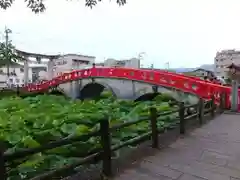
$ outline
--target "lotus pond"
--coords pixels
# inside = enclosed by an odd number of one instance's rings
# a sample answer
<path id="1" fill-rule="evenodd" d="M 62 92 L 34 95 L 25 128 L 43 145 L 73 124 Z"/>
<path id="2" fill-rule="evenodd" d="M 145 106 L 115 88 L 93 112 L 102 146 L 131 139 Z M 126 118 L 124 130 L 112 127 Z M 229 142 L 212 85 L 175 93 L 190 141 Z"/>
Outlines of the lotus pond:
<path id="1" fill-rule="evenodd" d="M 3 143 L 7 152 L 14 152 L 20 149 L 37 147 L 63 138 L 82 135 L 99 129 L 99 120 L 108 117 L 111 126 L 128 121 L 137 119 L 144 116 L 149 116 L 149 107 L 153 106 L 157 108 L 158 112 L 162 112 L 175 110 L 178 107 L 172 103 L 173 99 L 168 95 L 163 94 L 158 96 L 152 101 L 136 102 L 129 100 L 120 100 L 108 95 L 103 95 L 101 99 L 81 101 L 79 100 L 70 100 L 62 96 L 52 95 L 40 95 L 33 97 L 19 98 L 21 97 L 7 97 L 0 99 L 0 139 Z M 87 155 L 92 153 L 101 147 L 99 137 L 92 137 L 83 141 L 57 148 L 33 155 L 15 162 L 20 165 L 8 170 L 10 180 L 29 179 L 37 175 L 50 170 L 56 169 L 65 165 L 76 161 Z M 138 123 L 112 133 L 112 143 L 117 144 L 149 131 L 149 121 Z M 162 116 L 158 118 L 158 127 L 167 127 L 176 123 L 177 113 L 166 116 Z"/>

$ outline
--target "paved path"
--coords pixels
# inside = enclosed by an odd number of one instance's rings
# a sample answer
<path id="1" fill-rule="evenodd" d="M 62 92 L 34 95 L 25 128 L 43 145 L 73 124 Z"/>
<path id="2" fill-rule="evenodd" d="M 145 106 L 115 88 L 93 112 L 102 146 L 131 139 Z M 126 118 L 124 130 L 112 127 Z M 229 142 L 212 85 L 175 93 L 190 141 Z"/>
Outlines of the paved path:
<path id="1" fill-rule="evenodd" d="M 184 138 L 179 139 L 167 148 L 159 150 L 155 155 L 146 158 L 142 161 L 135 164 L 132 169 L 126 170 L 113 180 L 240 180 L 240 115 L 229 115 L 223 114 L 202 127 L 195 130 Z"/>

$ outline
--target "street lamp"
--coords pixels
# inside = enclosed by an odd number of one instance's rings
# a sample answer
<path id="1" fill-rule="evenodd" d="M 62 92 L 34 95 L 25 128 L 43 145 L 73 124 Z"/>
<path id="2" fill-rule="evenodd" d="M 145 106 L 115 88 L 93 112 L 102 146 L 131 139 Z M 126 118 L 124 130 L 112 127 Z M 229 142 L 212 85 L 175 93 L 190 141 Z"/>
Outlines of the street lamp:
<path id="1" fill-rule="evenodd" d="M 147 54 L 144 52 L 140 52 L 138 55 L 139 63 L 139 67 L 143 67 L 143 66 L 140 61 L 143 60 L 143 56 Z"/>

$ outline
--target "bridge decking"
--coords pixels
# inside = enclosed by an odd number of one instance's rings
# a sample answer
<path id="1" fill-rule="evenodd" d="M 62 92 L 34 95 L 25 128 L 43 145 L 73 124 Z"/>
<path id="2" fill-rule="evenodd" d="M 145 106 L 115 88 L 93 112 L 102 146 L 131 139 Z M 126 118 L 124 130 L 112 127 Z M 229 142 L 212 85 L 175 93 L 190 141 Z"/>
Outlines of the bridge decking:
<path id="1" fill-rule="evenodd" d="M 144 158 L 141 162 L 137 162 L 133 164 L 132 168 L 124 171 L 114 178 L 114 180 L 240 180 L 240 115 L 231 115 L 223 114 L 202 127 L 195 130 L 183 138 L 179 138 L 176 142 L 172 143 L 169 147 L 158 150 L 153 156 Z"/>

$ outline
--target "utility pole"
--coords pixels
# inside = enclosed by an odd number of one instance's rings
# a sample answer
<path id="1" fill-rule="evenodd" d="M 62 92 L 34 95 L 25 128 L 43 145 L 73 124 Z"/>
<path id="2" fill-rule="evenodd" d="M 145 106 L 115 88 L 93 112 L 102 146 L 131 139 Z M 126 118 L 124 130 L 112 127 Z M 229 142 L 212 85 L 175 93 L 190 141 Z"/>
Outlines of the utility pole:
<path id="1" fill-rule="evenodd" d="M 4 30 L 5 34 L 5 49 L 6 47 L 5 52 L 5 58 L 7 58 L 6 60 L 8 61 L 6 61 L 7 65 L 6 63 L 7 67 L 7 84 L 8 84 L 10 73 L 10 69 L 9 65 L 10 67 L 9 63 L 11 60 L 12 59 L 8 59 L 9 57 L 8 53 L 9 39 L 9 34 L 13 32 L 8 28 L 5 26 L 5 32 Z"/>
<path id="2" fill-rule="evenodd" d="M 6 47 L 8 47 L 9 41 L 9 34 L 13 32 L 9 29 L 10 28 L 5 27 L 5 32 L 4 30 L 5 34 L 5 41 Z"/>
<path id="3" fill-rule="evenodd" d="M 153 70 L 154 68 L 154 64 L 151 64 L 150 68 Z"/>
<path id="4" fill-rule="evenodd" d="M 167 70 L 169 70 L 170 63 L 168 61 L 166 64 L 167 68 L 166 66 Z"/>
<path id="5" fill-rule="evenodd" d="M 143 68 L 143 63 L 142 65 L 141 60 L 143 60 L 143 56 L 147 53 L 143 52 L 140 52 L 138 55 L 139 63 L 139 67 L 137 68 Z"/>

